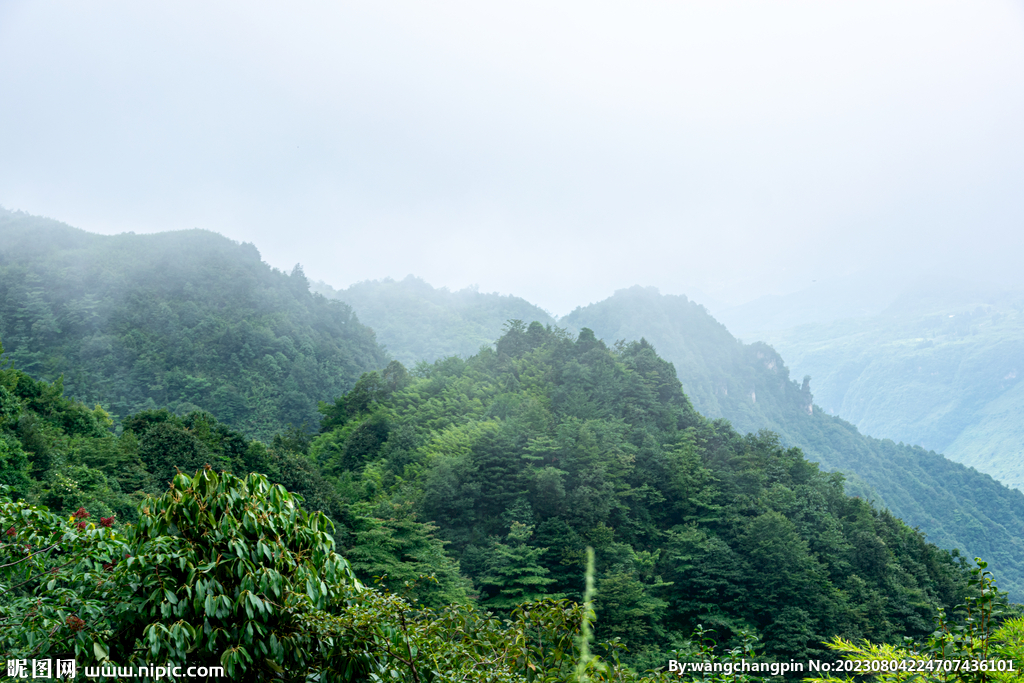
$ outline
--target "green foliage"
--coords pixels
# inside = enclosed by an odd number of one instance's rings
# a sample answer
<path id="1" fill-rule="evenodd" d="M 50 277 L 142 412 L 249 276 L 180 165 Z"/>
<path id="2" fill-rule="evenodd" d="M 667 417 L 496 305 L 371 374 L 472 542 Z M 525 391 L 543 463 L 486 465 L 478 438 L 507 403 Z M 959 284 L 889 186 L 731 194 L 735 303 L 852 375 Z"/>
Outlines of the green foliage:
<path id="1" fill-rule="evenodd" d="M 494 348 L 467 359 L 447 359 L 425 367 L 401 390 L 381 391 L 378 378 L 366 376 L 358 389 L 327 409 L 333 416 L 309 448 L 310 455 L 337 478 L 338 491 L 352 512 L 413 507 L 419 520 L 428 521 L 480 593 L 481 605 L 506 610 L 518 601 L 563 595 L 579 599 L 586 546 L 595 549 L 596 635 L 628 644 L 625 662 L 649 661 L 648 652 L 703 624 L 714 626 L 726 648 L 737 647 L 746 632 L 762 639 L 767 657 L 822 656 L 821 642 L 835 634 L 891 641 L 927 634 L 939 609 L 953 605 L 966 587 L 966 571 L 959 559 L 926 543 L 922 535 L 865 502 L 844 495 L 842 476 L 824 473 L 770 432 L 741 437 L 724 422 L 702 419 L 683 394 L 673 369 L 642 340 L 610 349 L 587 330 L 574 339 L 554 329 L 513 322 Z M 398 546 L 382 537 L 382 524 L 363 525 L 362 538 L 378 537 L 377 546 L 346 542 L 349 556 L 386 566 Z"/>
<path id="2" fill-rule="evenodd" d="M 328 520 L 320 514 L 308 515 L 285 489 L 256 474 L 242 479 L 204 469 L 194 476 L 176 475 L 167 493 L 144 504 L 141 517 L 127 539 L 134 553 L 125 563 L 125 572 L 133 577 L 130 593 L 125 598 L 132 604 L 112 649 L 112 658 L 132 659 L 136 641 L 145 645 L 145 660 L 222 665 L 229 676 L 249 676 L 261 671 L 268 677 L 281 668 L 298 672 L 321 666 L 324 646 L 302 629 L 302 615 L 317 612 L 336 612 L 359 585 L 346 562 L 334 553 Z"/>
<path id="3" fill-rule="evenodd" d="M 601 661 L 590 652 L 594 640 L 592 627 L 596 617 L 593 605 L 593 601 L 595 594 L 594 578 L 595 574 L 595 561 L 593 548 L 587 546 L 586 551 L 586 565 L 584 599 L 581 621 L 581 632 L 578 640 L 580 653 L 574 674 L 575 681 L 582 683 L 591 680 L 591 673 L 597 674 L 605 672 L 607 668 Z"/>
<path id="4" fill-rule="evenodd" d="M 427 610 L 392 594 L 360 587 L 343 559 L 333 553 L 325 517 L 305 513 L 291 494 L 256 474 L 243 479 L 203 469 L 193 476 L 177 475 L 166 495 L 145 502 L 136 525 L 125 530 L 108 518 L 95 525 L 84 509 L 67 520 L 0 494 L 0 608 L 0 644 L 8 659 L 75 658 L 79 667 L 140 665 L 157 661 L 162 665 L 223 666 L 227 676 L 244 680 L 329 681 L 381 680 L 417 682 L 454 680 L 528 683 L 569 679 L 581 660 L 603 680 L 638 680 L 634 673 L 619 666 L 609 667 L 582 650 L 590 640 L 578 636 L 584 611 L 573 602 L 548 600 L 520 605 L 502 621 L 467 604 Z M 597 648 L 615 653 L 617 643 L 600 643 Z"/>
<path id="5" fill-rule="evenodd" d="M 1009 618 L 1013 611 L 1008 608 L 1004 594 L 997 589 L 991 572 L 987 571 L 987 563 L 975 557 L 977 567 L 971 570 L 965 603 L 957 606 L 955 616 L 948 618 L 942 610 L 936 619 L 937 630 L 921 643 L 907 642 L 901 647 L 863 641 L 859 644 L 836 636 L 828 645 L 831 650 L 859 664 L 866 671 L 874 671 L 878 679 L 890 683 L 914 680 L 972 683 L 1015 681 L 1020 679 L 1021 655 L 1024 651 L 1024 621 L 1019 617 Z M 815 683 L 836 683 L 854 678 L 827 677 L 810 679 Z"/>
<path id="6" fill-rule="evenodd" d="M 955 618 L 948 619 L 944 611 L 940 611 L 938 619 L 938 629 L 933 633 L 924 647 L 920 648 L 921 653 L 933 659 L 987 660 L 993 653 L 995 634 L 998 625 L 1009 613 L 1005 594 L 998 591 L 992 573 L 987 570 L 987 563 L 975 557 L 977 567 L 972 569 L 965 602 L 956 608 Z M 972 671 L 960 676 L 961 680 L 979 683 L 988 679 L 985 671 Z"/>
<path id="7" fill-rule="evenodd" d="M 238 244 L 212 233 L 197 230 L 149 235 L 96 236 L 55 222 L 0 210 L 0 335 L 15 366 L 36 378 L 53 381 L 62 376 L 66 392 L 90 404 L 99 403 L 120 417 L 162 405 L 178 415 L 204 409 L 234 428 L 265 441 L 288 425 L 317 424 L 317 401 L 329 400 L 349 389 L 363 372 L 384 366 L 387 362 L 371 331 L 358 322 L 347 305 L 311 293 L 300 267 L 289 274 L 268 267 L 251 244 Z"/>
<path id="8" fill-rule="evenodd" d="M 492 609 L 510 609 L 519 604 L 536 601 L 545 597 L 544 588 L 555 581 L 547 577 L 550 571 L 540 564 L 540 557 L 549 550 L 545 548 L 530 547 L 527 543 L 532 535 L 532 526 L 513 520 L 507 539 L 508 543 L 495 542 L 490 549 L 486 574 L 479 579 L 480 584 L 494 593 L 484 604 Z"/>
<path id="9" fill-rule="evenodd" d="M 120 438 L 103 429 L 102 414 L 89 412 L 96 425 L 69 419 L 83 411 L 53 388 L 9 370 L 0 374 L 4 386 L 22 384 L 21 411 L 34 416 L 36 442 L 73 443 L 81 463 L 108 455 L 132 463 L 155 482 L 145 463 L 170 468 L 169 459 L 142 458 L 147 433 L 233 466 L 249 463 L 291 482 L 339 520 L 335 530 L 324 515 L 304 513 L 297 497 L 257 474 L 240 479 L 205 467 L 193 476 L 177 474 L 159 497 L 144 499 L 129 527 L 115 517 L 57 516 L 22 500 L 0 499 L 0 518 L 15 534 L 0 536 L 0 617 L 18 627 L 2 631 L 4 649 L 26 659 L 73 652 L 81 665 L 154 661 L 222 667 L 244 680 L 303 680 L 314 672 L 323 680 L 549 680 L 638 681 L 637 668 L 656 666 L 654 681 L 677 677 L 664 670 L 664 647 L 671 642 L 677 658 L 700 651 L 709 662 L 728 661 L 762 633 L 769 658 L 813 651 L 817 640 L 834 633 L 892 639 L 928 632 L 919 622 L 970 589 L 953 560 L 894 519 L 842 495 L 840 479 L 825 474 L 767 434 L 744 438 L 695 414 L 649 348 L 623 347 L 617 352 L 548 332 L 544 341 L 513 362 L 492 353 L 455 366 L 444 363 L 314 440 L 308 452 L 324 454 L 318 443 L 386 414 L 393 426 L 372 456 L 331 487 L 304 454 L 254 443 L 200 412 L 181 417 L 159 410 L 130 417 Z M 469 500 L 451 507 L 445 526 L 416 521 L 427 507 L 426 486 L 439 485 L 438 470 Z M 580 399 L 609 417 L 585 420 L 547 407 L 562 381 L 591 382 Z M 445 552 L 444 537 L 506 614 L 499 619 L 469 604 L 459 565 Z M 721 635 L 721 649 L 680 637 L 709 620 Z M 595 547 L 583 604 L 554 600 L 560 593 L 579 595 L 587 545 Z M 508 486 L 486 488 L 476 466 L 488 462 L 513 480 Z M 433 402 L 449 382 L 484 402 Z M 486 496 L 509 502 L 496 520 L 478 519 L 473 511 L 493 507 Z M 396 593 L 360 588 L 354 573 L 381 580 Z M 753 562 L 790 562 L 793 578 L 757 565 Z M 545 495 L 562 487 L 566 504 L 543 506 Z M 703 589 L 704 602 L 690 602 L 685 585 Z M 357 568 L 332 552 L 336 536 Z M 577 365 L 566 380 L 557 370 L 574 359 Z M 304 444 L 295 434 L 276 441 Z M 528 596 L 547 599 L 512 606 Z M 514 369 L 518 382 L 501 381 Z"/>
<path id="10" fill-rule="evenodd" d="M 129 551 L 125 537 L 112 518 L 96 519 L 81 508 L 73 517 L 61 518 L 45 509 L 9 499 L 10 489 L 3 486 L 0 490 L 0 649 L 10 658 L 38 658 L 51 653 L 64 653 L 90 661 L 106 655 L 106 644 L 117 630 L 120 617 L 127 608 L 123 600 L 122 586 L 117 569 Z"/>
<path id="11" fill-rule="evenodd" d="M 346 612 L 338 616 L 314 615 L 307 620 L 311 629 L 320 639 L 334 641 L 336 650 L 322 674 L 329 679 L 351 680 L 357 670 L 371 680 L 389 680 L 412 683 L 419 681 L 484 681 L 496 683 L 555 681 L 570 680 L 581 654 L 576 637 L 581 619 L 581 608 L 572 602 L 550 600 L 522 605 L 513 610 L 509 618 L 502 620 L 469 606 L 454 605 L 438 610 L 419 610 L 396 596 L 367 591 L 355 598 Z M 635 674 L 619 667 L 616 680 L 636 680 Z M 350 661 L 360 661 L 361 669 L 348 665 Z"/>
<path id="12" fill-rule="evenodd" d="M 261 472 L 302 496 L 309 509 L 324 513 L 337 523 L 329 530 L 334 540 L 352 560 L 357 573 L 368 582 L 385 575 L 382 583 L 396 592 L 430 606 L 467 601 L 466 583 L 456 562 L 449 557 L 431 525 L 418 522 L 409 505 L 348 505 L 302 450 L 308 449 L 310 437 L 299 428 L 277 437 L 270 448 L 219 423 L 208 413 L 196 412 L 180 417 L 166 410 L 146 410 L 126 418 L 120 438 L 109 431 L 110 422 L 102 411 L 85 411 L 80 404 L 59 394 L 60 386 L 34 381 L 22 372 L 0 369 L 0 387 L 15 386 L 19 394 L 9 393 L 6 413 L 19 415 L 19 420 L 0 425 L 0 443 L 4 448 L 1 475 L 14 493 L 67 515 L 80 508 L 129 523 L 138 520 L 137 504 L 148 494 L 162 495 L 178 472 L 194 471 L 209 466 L 221 470 Z M 389 367 L 386 376 L 400 378 L 405 369 Z M 397 435 L 388 452 L 396 458 L 401 435 Z M 78 431 L 70 436 L 65 428 Z"/>
<path id="13" fill-rule="evenodd" d="M 11 494 L 44 503 L 54 509 L 68 513 L 84 507 L 102 516 L 116 515 L 124 519 L 132 519 L 138 495 L 125 494 L 122 483 L 126 484 L 129 492 L 142 487 L 136 485 L 149 476 L 139 468 L 133 468 L 133 457 L 123 451 L 116 437 L 110 432 L 111 422 L 109 415 L 99 407 L 92 409 L 63 396 L 61 383 L 38 382 L 19 370 L 0 368 L 0 397 L 6 417 L 0 420 L 0 483 L 9 486 Z"/>
<path id="14" fill-rule="evenodd" d="M 436 527 L 416 521 L 410 506 L 382 505 L 375 509 L 365 504 L 356 504 L 350 509 L 353 541 L 344 552 L 354 571 L 367 582 L 372 581 L 415 603 L 437 608 L 454 603 L 467 603 L 467 581 L 461 576 L 459 565 L 445 554 L 443 543 L 432 535 Z"/>
<path id="15" fill-rule="evenodd" d="M 674 366 L 688 396 L 703 415 L 728 419 L 740 433 L 769 429 L 779 434 L 783 444 L 800 447 L 809 460 L 820 463 L 823 469 L 845 473 L 847 491 L 890 511 L 911 526 L 920 528 L 934 544 L 987 558 L 1015 600 L 1024 599 L 1024 539 L 1012 530 L 1024 527 L 1024 495 L 984 475 L 922 448 L 863 436 L 853 425 L 816 406 L 810 381 L 793 382 L 781 355 L 765 343 L 742 344 L 701 306 L 681 296 L 659 295 L 657 290 L 634 287 L 596 304 L 577 309 L 558 322 L 570 329 L 591 328 L 601 340 L 646 339 Z M 796 335 L 771 337 L 797 366 L 819 379 L 814 384 L 843 386 L 865 365 L 869 356 L 879 362 L 879 369 L 861 383 L 858 400 L 873 405 L 877 416 L 894 419 L 916 409 L 928 412 L 930 423 L 955 430 L 964 416 L 951 407 L 985 394 L 1012 370 L 1003 360 L 1017 357 L 1018 342 L 1011 340 L 1012 317 L 1007 312 L 1000 320 L 999 342 L 988 343 L 981 335 L 986 328 L 979 317 L 978 337 L 948 337 L 964 354 L 960 371 L 941 370 L 918 357 L 935 349 L 915 349 L 917 342 L 883 340 L 848 322 L 834 349 L 809 333 L 798 345 Z M 850 419 L 860 414 L 828 399 L 830 390 L 816 390 L 817 402 Z M 967 387 L 973 372 L 983 367 L 985 385 Z M 927 443 L 921 431 L 900 436 L 909 442 Z M 1005 405 L 1006 426 L 1016 429 L 1020 422 Z M 842 338 L 857 348 L 857 359 L 841 350 Z M 934 388 L 920 394 L 918 381 L 940 382 Z M 892 324 L 888 318 L 876 321 L 883 327 Z M 955 386 L 947 382 L 955 375 L 960 378 Z M 807 359 L 821 351 L 813 365 Z M 910 354 L 897 362 L 894 354 Z"/>
<path id="16" fill-rule="evenodd" d="M 108 660 L 121 664 L 153 662 L 223 666 L 229 676 L 266 680 L 285 669 L 293 673 L 320 670 L 331 645 L 323 643 L 303 625 L 308 614 L 336 614 L 348 606 L 346 600 L 361 588 L 344 560 L 335 553 L 326 517 L 307 514 L 287 491 L 256 474 L 243 479 L 205 469 L 193 476 L 177 475 L 166 495 L 145 502 L 137 523 L 122 533 L 105 518 L 97 528 L 83 509 L 66 522 L 41 508 L 0 498 L 0 521 L 5 529 L 0 580 L 4 649 L 12 657 L 42 658 L 53 653 L 72 652 L 83 663 Z"/>

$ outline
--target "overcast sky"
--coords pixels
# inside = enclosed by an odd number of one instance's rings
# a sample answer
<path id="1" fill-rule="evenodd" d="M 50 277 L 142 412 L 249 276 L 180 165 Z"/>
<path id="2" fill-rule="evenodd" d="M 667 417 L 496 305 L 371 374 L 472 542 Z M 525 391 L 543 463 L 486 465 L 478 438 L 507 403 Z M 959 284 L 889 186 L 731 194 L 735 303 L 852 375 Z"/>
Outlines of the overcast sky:
<path id="1" fill-rule="evenodd" d="M 108 2 L 0 0 L 0 204 L 101 233 L 204 228 L 257 245 L 267 262 L 285 269 L 302 262 L 308 276 L 341 288 L 357 281 L 416 274 L 435 285 L 515 293 L 559 315 L 637 283 L 724 304 L 738 304 L 766 293 L 790 292 L 865 269 L 948 271 L 1024 286 L 1024 5 L 1023 1 L 594 2 Z"/>

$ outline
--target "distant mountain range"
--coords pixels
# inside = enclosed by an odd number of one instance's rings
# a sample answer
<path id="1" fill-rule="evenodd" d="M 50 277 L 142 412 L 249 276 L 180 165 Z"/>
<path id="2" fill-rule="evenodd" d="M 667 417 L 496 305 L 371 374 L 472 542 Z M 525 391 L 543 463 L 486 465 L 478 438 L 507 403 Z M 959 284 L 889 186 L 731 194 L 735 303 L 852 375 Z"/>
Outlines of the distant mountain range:
<path id="1" fill-rule="evenodd" d="M 766 343 L 742 344 L 702 307 L 686 298 L 635 287 L 557 319 L 521 298 L 469 291 L 438 290 L 415 278 L 362 283 L 340 291 L 309 283 L 299 267 L 286 274 L 263 263 L 256 248 L 204 231 L 103 237 L 21 213 L 0 212 L 0 338 L 15 366 L 42 380 L 62 379 L 67 393 L 122 416 L 164 406 L 181 415 L 200 408 L 248 435 L 267 441 L 290 426 L 316 426 L 318 401 L 330 401 L 352 387 L 363 372 L 384 367 L 392 357 L 410 366 L 451 355 L 470 356 L 497 339 L 512 319 L 577 330 L 588 328 L 609 344 L 643 338 L 671 363 L 695 407 L 709 417 L 729 420 L 740 432 L 774 430 L 786 446 L 797 446 L 825 468 L 847 473 L 847 491 L 885 506 L 912 526 L 920 526 L 933 542 L 986 558 L 1017 597 L 1024 597 L 1024 494 L 924 448 L 863 436 L 854 425 L 818 407 L 838 408 L 830 398 L 823 402 L 818 381 L 793 380 L 781 354 Z M 955 327 L 918 342 L 920 349 L 965 348 L 994 329 L 1011 349 L 1016 321 L 1012 307 L 971 312 L 972 325 Z M 1000 399 L 948 409 L 949 420 L 990 413 L 1012 423 L 1013 386 Z M 989 374 L 996 384 L 1016 379 L 996 362 Z M 900 386 L 895 372 L 889 386 Z"/>
<path id="2" fill-rule="evenodd" d="M 920 445 L 989 474 L 1015 489 L 1024 487 L 1024 341 L 1024 293 L 995 291 L 963 283 L 930 283 L 906 290 L 875 314 L 759 331 L 756 337 L 772 344 L 797 371 L 812 376 L 816 400 L 828 413 L 842 416 L 867 434 Z"/>
<path id="3" fill-rule="evenodd" d="M 343 301 L 358 311 L 360 322 L 371 327 L 391 356 L 411 368 L 419 361 L 430 362 L 449 355 L 471 356 L 480 350 L 481 346 L 491 346 L 501 334 L 508 320 L 517 319 L 553 324 L 556 320 L 542 309 L 518 297 L 483 293 L 471 288 L 451 292 L 444 288 L 436 289 L 419 278 L 408 276 L 403 281 L 385 280 L 359 283 L 340 291 L 323 282 L 312 282 L 312 290 L 329 298 Z"/>

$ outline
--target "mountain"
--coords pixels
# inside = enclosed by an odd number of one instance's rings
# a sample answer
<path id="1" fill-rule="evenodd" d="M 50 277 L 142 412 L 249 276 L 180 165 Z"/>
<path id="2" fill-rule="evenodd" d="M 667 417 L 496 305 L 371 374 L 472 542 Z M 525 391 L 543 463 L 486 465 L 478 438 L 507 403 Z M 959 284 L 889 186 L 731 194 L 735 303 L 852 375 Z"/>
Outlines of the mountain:
<path id="1" fill-rule="evenodd" d="M 321 432 L 307 452 L 350 509 L 375 510 L 379 518 L 428 520 L 473 583 L 483 607 L 505 612 L 523 600 L 559 595 L 579 599 L 587 545 L 597 551 L 597 627 L 600 638 L 622 637 L 638 670 L 663 664 L 665 643 L 684 637 L 701 623 L 727 642 L 739 642 L 745 630 L 757 634 L 773 657 L 821 657 L 820 643 L 833 635 L 894 641 L 931 632 L 935 610 L 959 594 L 964 565 L 892 516 L 844 493 L 842 476 L 825 472 L 769 432 L 742 436 L 725 421 L 702 418 L 687 398 L 673 368 L 645 340 L 607 346 L 585 327 L 578 336 L 538 323 L 514 322 L 496 344 L 469 358 L 447 357 L 407 375 L 397 366 L 364 376 L 352 391 L 325 408 Z"/>
<path id="2" fill-rule="evenodd" d="M 391 279 L 361 282 L 339 291 L 322 282 L 312 284 L 313 290 L 329 298 L 343 301 L 357 311 L 361 321 L 372 328 L 391 356 L 411 368 L 419 361 L 431 362 L 449 355 L 472 356 L 483 346 L 490 346 L 502 334 L 507 321 L 513 319 L 554 323 L 554 319 L 542 309 L 519 297 L 480 292 L 472 287 L 453 292 L 443 288 L 435 288 L 418 278 L 409 276 L 399 282 Z"/>
<path id="3" fill-rule="evenodd" d="M 267 444 L 249 439 L 198 410 L 181 417 L 161 408 L 127 416 L 116 434 L 107 413 L 63 396 L 59 383 L 39 382 L 20 370 L 0 367 L 0 484 L 2 606 L 13 622 L 1 635 L 10 651 L 39 655 L 87 644 L 86 654 L 147 652 L 163 628 L 178 656 L 202 654 L 210 664 L 222 662 L 224 644 L 256 647 L 296 609 L 320 610 L 281 628 L 279 642 L 317 642 L 335 617 L 341 645 L 333 650 L 334 661 L 350 655 L 368 626 L 387 624 L 364 638 L 367 655 L 384 656 L 380 643 L 407 628 L 426 652 L 421 672 L 452 639 L 462 642 L 485 627 L 507 633 L 526 618 L 517 638 L 536 647 L 535 662 L 574 644 L 585 572 L 594 578 L 597 637 L 629 646 L 616 655 L 639 671 L 664 664 L 667 647 L 686 650 L 714 635 L 723 651 L 746 644 L 775 661 L 828 656 L 823 644 L 834 636 L 893 643 L 929 635 L 936 616 L 971 595 L 967 564 L 887 513 L 844 494 L 841 476 L 827 474 L 769 434 L 741 436 L 725 422 L 706 420 L 693 409 L 669 365 L 643 341 L 608 348 L 585 329 L 576 338 L 548 326 L 514 323 L 494 348 L 421 366 L 414 378 L 397 362 L 362 376 L 351 391 L 320 407 L 324 418 L 319 436 L 295 430 Z M 354 571 L 367 587 L 333 607 L 307 597 L 318 589 L 305 578 L 289 581 L 292 556 Z M 221 640 L 192 638 L 213 620 Z M 198 592 L 216 601 L 216 614 L 186 595 Z M 568 671 L 557 661 L 550 672 L 562 681 Z M 327 513 L 331 521 L 301 511 L 300 505 Z M 281 660 L 283 646 L 261 652 Z"/>
<path id="4" fill-rule="evenodd" d="M 386 365 L 386 357 L 370 329 L 359 323 L 347 305 L 312 294 L 300 267 L 287 274 L 269 267 L 252 244 L 239 244 L 214 233 L 198 230 L 142 235 L 97 236 L 51 220 L 0 210 L 0 336 L 14 365 L 38 379 L 61 380 L 68 394 L 120 416 L 161 406 L 183 414 L 200 408 L 250 435 L 267 440 L 288 425 L 318 424 L 317 401 L 331 399 L 350 388 L 362 373 Z"/>
<path id="5" fill-rule="evenodd" d="M 741 433 L 768 429 L 778 433 L 784 445 L 800 447 L 808 459 L 847 475 L 847 491 L 870 499 L 928 535 L 929 541 L 990 559 L 1008 588 L 1024 596 L 1024 493 L 1005 487 L 991 477 L 921 447 L 866 437 L 853 425 L 822 410 L 814 400 L 809 379 L 791 380 L 782 356 L 765 343 L 742 344 L 702 307 L 681 296 L 661 295 L 656 290 L 633 287 L 599 303 L 575 310 L 559 322 L 571 329 L 591 328 L 599 338 L 609 341 L 644 338 L 665 358 L 673 363 L 684 388 L 697 410 L 710 417 L 728 419 Z"/>
<path id="6" fill-rule="evenodd" d="M 359 322 L 350 306 L 312 293 L 300 268 L 287 275 L 263 263 L 256 248 L 204 231 L 101 237 L 44 219 L 4 211 L 0 216 L 0 337 L 16 367 L 37 379 L 53 380 L 72 397 L 100 404 L 117 417 L 165 407 L 180 416 L 206 410 L 231 428 L 266 442 L 288 425 L 319 425 L 318 401 L 330 401 L 354 385 L 363 372 L 383 367 L 388 362 L 371 329 Z M 809 382 L 793 383 L 780 355 L 764 344 L 743 345 L 701 308 L 682 297 L 660 296 L 656 291 L 635 288 L 570 314 L 559 323 L 577 329 L 590 328 L 609 343 L 645 339 L 671 361 L 695 407 L 710 417 L 729 419 L 741 433 L 774 429 L 784 446 L 797 446 L 826 469 L 847 473 L 846 491 L 873 500 L 924 531 L 933 542 L 987 558 L 1014 595 L 1024 595 L 1024 497 L 989 478 L 922 449 L 863 437 L 852 425 L 815 408 Z M 497 338 L 511 314 L 522 320 L 544 313 L 515 297 L 436 290 L 414 279 L 352 287 L 377 303 L 367 310 L 394 333 L 388 337 L 396 356 L 414 359 L 434 333 L 440 334 L 431 353 L 469 355 L 469 349 Z M 484 401 L 484 396 L 451 396 L 453 402 Z"/>
<path id="7" fill-rule="evenodd" d="M 841 415 L 864 433 L 920 445 L 984 472 L 1015 488 L 1024 488 L 1024 364 L 1024 295 L 996 292 L 963 284 L 906 291 L 880 314 L 766 332 L 759 335 L 785 355 L 793 367 L 814 377 L 816 401 L 831 413 Z"/>

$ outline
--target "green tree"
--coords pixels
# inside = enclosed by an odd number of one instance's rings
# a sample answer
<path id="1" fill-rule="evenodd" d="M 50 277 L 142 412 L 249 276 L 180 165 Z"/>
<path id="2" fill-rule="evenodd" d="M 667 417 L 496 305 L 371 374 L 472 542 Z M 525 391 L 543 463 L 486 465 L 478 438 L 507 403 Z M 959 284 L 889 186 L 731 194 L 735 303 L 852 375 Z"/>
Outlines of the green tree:
<path id="1" fill-rule="evenodd" d="M 372 508 L 365 504 L 352 505 L 353 545 L 344 552 L 355 573 L 368 583 L 378 581 L 395 594 L 431 607 L 442 607 L 447 604 L 467 602 L 468 598 L 466 588 L 468 580 L 461 577 L 458 564 L 446 555 L 443 543 L 432 535 L 436 526 L 415 521 L 410 505 L 384 504 Z"/>
<path id="2" fill-rule="evenodd" d="M 555 581 L 546 575 L 550 572 L 542 566 L 540 559 L 549 549 L 532 547 L 528 543 L 532 535 L 532 526 L 514 521 L 506 538 L 507 543 L 495 542 L 489 553 L 487 573 L 479 582 L 494 593 L 483 603 L 489 607 L 506 610 L 520 604 L 549 597 L 559 597 L 545 595 L 543 588 Z"/>
<path id="3" fill-rule="evenodd" d="M 149 661 L 190 662 L 224 666 L 229 675 L 253 679 L 274 677 L 275 673 L 313 671 L 322 664 L 326 646 L 302 628 L 302 615 L 316 610 L 336 614 L 359 585 L 346 561 L 334 553 L 329 521 L 320 513 L 307 514 L 284 488 L 254 474 L 241 479 L 225 473 L 219 475 L 207 468 L 193 476 L 175 475 L 168 493 L 147 503 L 128 539 L 134 553 L 122 566 L 130 581 L 131 590 L 126 599 L 131 605 L 112 649 L 112 656 L 132 660 L 136 642 L 145 643 Z"/>
<path id="4" fill-rule="evenodd" d="M 228 463 L 215 461 L 202 442 L 182 426 L 169 421 L 165 421 L 154 425 L 142 435 L 139 441 L 139 455 L 146 469 L 155 476 L 159 490 L 180 471 L 193 471 L 206 465 L 218 464 L 222 467 Z"/>
<path id="5" fill-rule="evenodd" d="M 10 488 L 0 486 L 0 640 L 0 649 L 10 658 L 41 658 L 52 653 L 70 653 L 87 661 L 106 658 L 109 641 L 119 628 L 120 618 L 128 608 L 122 575 L 116 571 L 130 551 L 127 540 L 112 518 L 95 518 L 82 508 L 67 518 L 62 518 L 42 507 L 10 499 Z"/>

